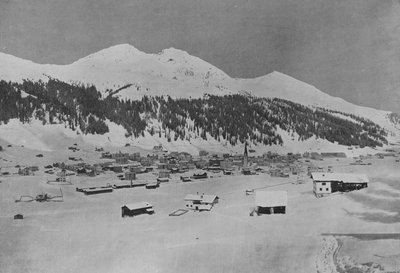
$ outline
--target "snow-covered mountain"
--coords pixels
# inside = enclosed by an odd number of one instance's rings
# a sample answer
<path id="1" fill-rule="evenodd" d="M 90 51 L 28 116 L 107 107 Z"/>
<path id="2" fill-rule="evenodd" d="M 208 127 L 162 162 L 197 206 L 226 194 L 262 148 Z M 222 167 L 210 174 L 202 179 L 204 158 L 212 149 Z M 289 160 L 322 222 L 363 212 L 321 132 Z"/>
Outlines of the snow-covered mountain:
<path id="1" fill-rule="evenodd" d="M 184 51 L 172 48 L 166 49 L 157 54 L 147 54 L 128 44 L 121 44 L 99 51 L 68 65 L 60 65 L 38 64 L 6 54 L 0 52 L 0 79 L 20 82 L 24 79 L 46 79 L 50 76 L 69 83 L 77 82 L 93 84 L 101 91 L 123 89 L 116 94 L 122 98 L 136 99 L 146 95 L 169 95 L 173 97 L 199 97 L 206 93 L 218 95 L 241 92 L 247 92 L 259 97 L 277 97 L 286 99 L 306 105 L 334 108 L 334 109 L 374 118 L 376 111 L 370 108 L 356 106 L 341 99 L 330 96 L 310 85 L 278 72 L 274 72 L 261 77 L 250 79 L 238 79 L 232 78 L 216 67 L 196 57 L 190 55 Z M 373 115 L 368 114 L 371 111 Z"/>
<path id="2" fill-rule="evenodd" d="M 0 79 L 15 81 L 20 81 L 25 78 L 36 80 L 44 79 L 48 76 L 67 82 L 77 82 L 94 84 L 100 90 L 116 90 L 125 86 L 130 86 L 117 93 L 121 98 L 137 99 L 145 95 L 155 95 L 168 94 L 174 97 L 197 97 L 206 93 L 227 94 L 225 86 L 232 82 L 228 75 L 206 62 L 183 51 L 172 48 L 164 50 L 157 54 L 146 54 L 127 44 L 110 47 L 83 58 L 69 65 L 40 65 L 5 54 L 0 54 Z"/>
<path id="3" fill-rule="evenodd" d="M 279 72 L 273 72 L 267 75 L 252 79 L 238 79 L 232 78 L 219 69 L 208 63 L 181 50 L 170 48 L 156 54 L 143 53 L 127 43 L 111 47 L 92 54 L 68 65 L 38 64 L 6 54 L 0 52 L 0 80 L 20 82 L 24 79 L 39 80 L 46 80 L 50 77 L 69 83 L 78 83 L 93 84 L 106 96 L 111 93 L 121 98 L 138 99 L 145 95 L 169 95 L 173 97 L 201 97 L 205 94 L 221 95 L 237 93 L 247 93 L 259 97 L 274 97 L 281 98 L 312 107 L 322 107 L 356 115 L 369 119 L 385 128 L 389 131 L 389 141 L 397 141 L 399 130 L 389 117 L 390 112 L 355 105 L 340 98 L 333 97 L 324 93 L 312 86 Z"/>

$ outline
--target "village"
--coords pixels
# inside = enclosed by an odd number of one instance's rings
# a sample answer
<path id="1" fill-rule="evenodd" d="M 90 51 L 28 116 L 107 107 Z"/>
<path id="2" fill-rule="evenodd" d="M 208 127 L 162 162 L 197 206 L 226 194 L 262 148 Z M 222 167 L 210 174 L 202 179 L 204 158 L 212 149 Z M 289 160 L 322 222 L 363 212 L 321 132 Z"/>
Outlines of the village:
<path id="1" fill-rule="evenodd" d="M 89 152 L 87 148 L 74 143 L 68 149 L 63 161 L 60 155 L 52 157 L 45 153 L 40 157 L 32 153 L 34 165 L 23 163 L 11 166 L 11 158 L 2 157 L 1 176 L 3 217 L 9 218 L 2 225 L 8 233 L 17 234 L 29 230 L 24 236 L 31 237 L 35 231 L 50 230 L 55 232 L 42 231 L 26 251 L 38 244 L 44 246 L 48 240 L 53 240 L 63 247 L 54 249 L 40 262 L 30 261 L 35 267 L 44 262 L 50 269 L 52 261 L 63 263 L 58 256 L 74 253 L 76 247 L 64 245 L 65 236 L 72 236 L 82 250 L 90 250 L 82 245 L 89 240 L 101 240 L 97 243 L 104 247 L 122 247 L 125 251 L 141 249 L 139 243 L 149 239 L 151 246 L 158 246 L 157 254 L 153 254 L 149 246 L 144 246 L 139 256 L 152 262 L 123 261 L 141 272 L 154 272 L 146 267 L 150 264 L 157 265 L 157 255 L 171 255 L 171 261 L 178 258 L 178 249 L 190 251 L 201 249 L 201 260 L 208 259 L 232 244 L 230 236 L 239 236 L 240 245 L 250 247 L 249 253 L 267 252 L 281 244 L 289 244 L 290 240 L 280 241 L 272 240 L 267 234 L 279 235 L 278 230 L 285 230 L 288 237 L 295 238 L 305 251 L 301 254 L 305 269 L 322 267 L 321 262 L 316 264 L 321 248 L 320 235 L 328 233 L 357 233 L 362 231 L 354 228 L 364 221 L 354 215 L 363 215 L 365 205 L 362 196 L 373 196 L 389 187 L 378 179 L 387 168 L 396 169 L 400 150 L 386 150 L 378 153 L 349 157 L 343 152 L 315 152 L 279 154 L 269 152 L 261 155 L 245 145 L 242 154 L 219 154 L 200 150 L 198 155 L 181 152 L 167 151 L 161 146 L 156 146 L 151 150 L 136 152 L 134 146 L 112 151 L 96 147 Z M 275 256 L 253 265 L 261 267 L 268 262 L 279 266 Z M 287 258 L 297 259 L 296 247 L 285 254 Z M 105 227 L 115 231 L 109 238 L 102 233 Z M 92 266 L 89 262 L 82 261 L 79 268 L 88 269 Z M 238 251 L 229 250 L 230 256 L 240 260 Z M 217 267 L 213 272 L 224 270 L 216 261 L 209 264 Z M 353 225 L 339 225 L 343 220 L 358 223 Z M 270 245 L 261 246 L 256 242 L 262 238 Z M 184 257 L 179 258 L 179 268 L 185 267 Z M 291 265 L 286 265 L 280 272 L 290 272 Z M 199 272 L 204 272 L 200 260 L 196 265 Z M 21 147 L 6 147 L 9 151 L 21 149 Z M 220 251 L 210 251 L 210 243 Z M 100 253 L 94 259 L 98 262 L 102 259 Z M 173 273 L 177 265 L 169 264 Z M 202 230 L 215 230 L 209 234 Z M 158 235 L 151 233 L 156 228 Z M 370 229 L 376 230 L 376 223 Z M 159 264 L 161 269 L 167 264 Z M 362 230 L 369 229 L 367 224 Z M 242 272 L 231 268 L 233 272 Z M 304 239 L 296 238 L 305 235 Z M 305 241 L 311 235 L 311 240 Z M 118 236 L 125 238 L 121 241 Z"/>
<path id="2" fill-rule="evenodd" d="M 365 174 L 339 173 L 334 173 L 331 166 L 324 168 L 310 162 L 310 160 L 319 161 L 335 157 L 338 162 L 340 158 L 346 158 L 346 154 L 342 152 L 336 153 L 311 153 L 297 154 L 289 153 L 285 155 L 270 152 L 259 156 L 249 156 L 249 152 L 254 153 L 253 149 L 248 150 L 246 143 L 243 155 L 217 154 L 210 154 L 202 149 L 196 157 L 186 152 L 167 152 L 161 145 L 153 147 L 153 153 L 143 157 L 139 152 L 129 154 L 119 151 L 115 153 L 105 152 L 103 148 L 95 148 L 95 152 L 101 153 L 98 163 L 90 164 L 83 162 L 70 164 L 56 162 L 50 165 L 44 166 L 46 174 L 55 175 L 55 178 L 48 179 L 47 184 L 72 185 L 70 177 L 97 177 L 95 184 L 85 187 L 76 187 L 76 191 L 89 195 L 108 193 L 118 189 L 138 187 L 144 187 L 148 189 L 157 189 L 162 183 L 175 182 L 193 182 L 197 180 L 217 178 L 224 176 L 267 174 L 271 177 L 288 178 L 292 176 L 296 179 L 295 184 L 305 183 L 308 178 L 313 179 L 313 192 L 318 198 L 328 194 L 358 190 L 368 186 L 369 179 Z M 250 214 L 273 213 L 277 211 L 285 214 L 287 203 L 287 196 L 286 192 L 273 191 L 269 193 L 264 190 L 246 189 L 246 195 L 255 195 L 255 206 Z M 185 208 L 198 211 L 209 210 L 217 203 L 219 198 L 216 194 L 207 195 L 197 193 L 189 193 L 184 199 L 186 203 Z M 154 214 L 153 206 L 146 202 L 142 202 L 137 204 L 125 205 L 121 207 L 123 217 L 127 215 L 131 216 L 145 213 Z M 39 166 L 29 166 L 23 167 L 17 165 L 18 170 L 15 174 L 26 176 L 34 175 L 39 170 Z M 74 152 L 79 151 L 76 143 L 67 149 Z M 350 164 L 362 164 L 363 155 L 361 158 Z M 67 161 L 84 161 L 70 156 Z M 2 175 L 7 176 L 11 172 L 2 172 Z M 383 158 L 381 152 L 378 157 Z M 100 181 L 105 181 L 101 186 Z M 395 154 L 385 154 L 393 156 Z"/>

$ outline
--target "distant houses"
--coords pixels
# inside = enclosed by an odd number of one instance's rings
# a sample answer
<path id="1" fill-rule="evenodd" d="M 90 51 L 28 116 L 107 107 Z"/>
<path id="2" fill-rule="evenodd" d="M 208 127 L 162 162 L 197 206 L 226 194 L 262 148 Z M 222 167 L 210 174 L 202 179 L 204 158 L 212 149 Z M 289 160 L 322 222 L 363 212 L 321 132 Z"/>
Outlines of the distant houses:
<path id="1" fill-rule="evenodd" d="M 343 152 L 321 152 L 321 156 L 327 158 L 331 157 L 332 158 L 345 158 L 347 157 L 345 153 Z"/>
<path id="2" fill-rule="evenodd" d="M 369 179 L 365 174 L 341 173 L 316 172 L 315 172 L 311 174 L 313 181 L 313 191 L 316 196 L 319 196 L 336 192 L 346 192 L 350 191 L 357 190 L 368 187 Z"/>
<path id="3" fill-rule="evenodd" d="M 129 156 L 129 154 L 127 153 L 122 153 L 120 152 L 112 155 L 113 159 L 115 159 L 115 163 L 121 165 L 128 164 Z"/>
<path id="4" fill-rule="evenodd" d="M 24 167 L 26 168 L 19 168 L 18 173 L 20 175 L 26 176 L 31 175 L 35 174 L 34 173 L 29 167 Z"/>
<path id="5" fill-rule="evenodd" d="M 255 211 L 254 211 L 257 215 L 266 214 L 285 214 L 287 211 L 288 200 L 286 191 L 265 191 L 259 190 L 255 192 Z"/>
<path id="6" fill-rule="evenodd" d="M 184 199 L 186 203 L 186 208 L 198 211 L 202 211 L 207 210 L 205 211 L 210 211 L 214 205 L 218 203 L 219 199 L 219 197 L 215 195 L 199 194 L 188 194 Z"/>

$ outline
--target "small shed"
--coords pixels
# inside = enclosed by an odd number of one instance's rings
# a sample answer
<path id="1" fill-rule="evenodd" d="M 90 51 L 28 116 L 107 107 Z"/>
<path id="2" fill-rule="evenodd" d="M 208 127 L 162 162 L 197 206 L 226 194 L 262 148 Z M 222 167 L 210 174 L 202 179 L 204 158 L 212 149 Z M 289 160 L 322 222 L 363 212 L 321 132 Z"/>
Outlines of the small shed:
<path id="1" fill-rule="evenodd" d="M 156 181 L 158 182 L 151 182 L 147 183 L 145 187 L 147 188 L 145 189 L 154 189 L 159 187 L 160 186 L 160 182 Z"/>
<path id="2" fill-rule="evenodd" d="M 186 182 L 190 182 L 191 180 L 192 179 L 188 176 L 181 176 L 180 179 L 181 181 Z"/>
<path id="3" fill-rule="evenodd" d="M 128 204 L 121 207 L 122 217 L 129 216 L 131 217 L 142 214 L 153 214 L 154 212 L 153 206 L 150 203 L 146 202 L 138 202 L 140 203 Z"/>
<path id="4" fill-rule="evenodd" d="M 157 182 L 162 183 L 164 183 L 169 182 L 169 178 L 166 177 L 160 178 L 161 177 L 157 178 Z"/>
<path id="5" fill-rule="evenodd" d="M 286 191 L 260 191 L 255 191 L 255 210 L 258 215 L 263 214 L 275 214 L 279 213 L 281 214 L 285 214 L 287 210 L 287 200 L 288 200 Z"/>
<path id="6" fill-rule="evenodd" d="M 24 218 L 22 214 L 18 214 L 14 215 L 14 220 L 23 219 Z"/>
<path id="7" fill-rule="evenodd" d="M 251 171 L 250 168 L 246 167 L 243 167 L 242 172 L 242 174 L 247 175 L 251 175 Z"/>
<path id="8" fill-rule="evenodd" d="M 208 176 L 207 172 L 202 172 L 204 173 L 194 173 L 192 177 L 192 178 L 197 179 L 204 179 L 208 177 Z"/>

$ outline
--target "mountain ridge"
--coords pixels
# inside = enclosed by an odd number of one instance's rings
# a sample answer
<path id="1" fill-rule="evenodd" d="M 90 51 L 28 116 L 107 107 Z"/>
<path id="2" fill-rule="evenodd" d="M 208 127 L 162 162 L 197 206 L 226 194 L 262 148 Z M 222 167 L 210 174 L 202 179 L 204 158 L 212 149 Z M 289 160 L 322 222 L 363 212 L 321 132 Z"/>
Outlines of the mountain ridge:
<path id="1" fill-rule="evenodd" d="M 121 100 L 139 100 L 145 96 L 156 96 L 165 95 L 175 98 L 200 98 L 207 94 L 221 96 L 236 94 L 248 94 L 255 97 L 284 99 L 310 107 L 315 111 L 320 108 L 335 110 L 337 116 L 341 112 L 347 113 L 366 118 L 380 125 L 388 131 L 390 136 L 398 137 L 399 132 L 390 116 L 390 112 L 355 105 L 337 97 L 333 97 L 308 84 L 280 72 L 275 71 L 263 76 L 249 79 L 232 78 L 221 70 L 209 63 L 178 49 L 172 48 L 165 49 L 158 53 L 144 53 L 128 43 L 110 47 L 91 54 L 68 65 L 37 64 L 8 54 L 0 53 L 0 80 L 22 83 L 24 79 L 41 80 L 45 82 L 53 78 L 71 84 L 95 85 L 104 98 L 111 95 Z"/>
<path id="2" fill-rule="evenodd" d="M 263 76 L 252 78 L 232 78 L 223 71 L 209 63 L 189 54 L 185 51 L 171 47 L 156 53 L 145 53 L 126 43 L 112 46 L 93 53 L 76 61 L 66 65 L 39 64 L 0 52 L 0 79 L 7 80 L 11 78 L 14 81 L 25 79 L 37 80 L 46 78 L 45 75 L 69 82 L 79 82 L 87 84 L 94 84 L 99 90 L 106 89 L 117 89 L 127 84 L 132 84 L 136 81 L 143 84 L 142 89 L 150 88 L 149 79 L 144 79 L 151 76 L 156 83 L 161 77 L 167 87 L 156 86 L 154 91 L 150 95 L 168 94 L 173 97 L 184 96 L 199 97 L 207 93 L 218 90 L 219 94 L 235 93 L 243 90 L 258 96 L 280 97 L 279 92 L 271 92 L 271 89 L 285 88 L 294 90 L 299 85 L 303 86 L 301 91 L 310 93 L 311 98 L 321 97 L 321 100 L 329 97 L 333 97 L 319 90 L 315 87 L 280 72 L 274 71 Z M 134 64 L 143 65 L 140 61 L 151 62 L 157 62 L 157 65 L 167 65 L 168 71 L 164 76 L 152 67 L 134 67 Z M 174 88 L 188 88 L 189 84 L 194 86 L 190 92 L 183 92 L 167 89 L 171 82 L 184 82 L 180 84 L 172 84 Z M 112 62 L 116 66 L 104 71 L 90 71 L 95 67 L 102 67 L 102 64 Z M 120 73 L 126 73 L 121 77 L 116 77 L 113 71 L 117 67 Z M 305 104 L 300 98 L 291 98 L 287 96 L 281 98 L 296 100 L 300 103 Z M 128 98 L 136 98 L 140 97 L 127 93 L 122 94 Z M 84 73 L 93 75 L 93 77 L 82 77 Z M 109 80 L 104 80 L 106 72 L 109 73 Z M 193 81 L 188 81 L 194 76 L 199 76 Z M 127 67 L 122 66 L 119 62 L 127 63 Z M 101 63 L 89 63 L 95 59 Z M 82 70 L 74 73 L 77 68 Z M 99 72 L 98 78 L 94 77 Z M 214 82 L 209 82 L 212 77 Z M 135 93 L 133 89 L 131 93 Z"/>

